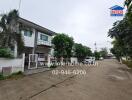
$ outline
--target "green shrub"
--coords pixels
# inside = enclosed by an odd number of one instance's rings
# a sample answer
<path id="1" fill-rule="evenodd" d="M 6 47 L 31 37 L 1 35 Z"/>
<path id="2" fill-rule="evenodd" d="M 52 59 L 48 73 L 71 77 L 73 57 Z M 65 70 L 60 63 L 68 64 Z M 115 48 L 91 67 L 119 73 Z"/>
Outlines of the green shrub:
<path id="1" fill-rule="evenodd" d="M 19 76 L 23 76 L 23 74 L 20 70 L 19 72 L 12 73 L 11 75 L 7 76 L 7 78 L 14 78 Z"/>
<path id="2" fill-rule="evenodd" d="M 132 68 L 132 61 L 125 61 L 123 60 L 124 65 L 125 64 L 130 68 Z"/>
<path id="3" fill-rule="evenodd" d="M 11 53 L 11 50 L 10 50 L 6 48 L 0 48 L 0 57 L 11 58 L 13 57 Z"/>
<path id="4" fill-rule="evenodd" d="M 20 71 L 18 72 L 10 74 L 12 75 L 7 76 L 3 76 L 2 72 L 1 74 L 0 72 L 0 80 L 11 79 L 16 79 L 24 77 L 23 73 Z"/>
<path id="5" fill-rule="evenodd" d="M 0 80 L 4 80 L 5 78 L 2 74 L 1 72 L 0 74 Z"/>
<path id="6" fill-rule="evenodd" d="M 58 66 L 54 64 L 49 67 L 51 68 L 56 68 Z"/>

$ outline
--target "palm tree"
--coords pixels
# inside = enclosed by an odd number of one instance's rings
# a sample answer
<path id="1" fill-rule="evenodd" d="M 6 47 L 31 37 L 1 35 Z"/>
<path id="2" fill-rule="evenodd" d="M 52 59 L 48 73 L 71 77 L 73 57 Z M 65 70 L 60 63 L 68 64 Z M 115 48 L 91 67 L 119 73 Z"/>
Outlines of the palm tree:
<path id="1" fill-rule="evenodd" d="M 0 40 L 0 48 L 12 48 L 14 45 L 16 43 L 18 47 L 18 52 L 21 53 L 24 46 L 24 43 L 21 35 L 19 29 L 19 24 L 17 22 L 19 21 L 17 21 L 19 17 L 19 14 L 17 10 L 13 10 L 11 11 L 7 14 L 3 14 L 1 19 L 0 22 L 0 26 L 1 30 L 0 35 L 1 39 Z"/>

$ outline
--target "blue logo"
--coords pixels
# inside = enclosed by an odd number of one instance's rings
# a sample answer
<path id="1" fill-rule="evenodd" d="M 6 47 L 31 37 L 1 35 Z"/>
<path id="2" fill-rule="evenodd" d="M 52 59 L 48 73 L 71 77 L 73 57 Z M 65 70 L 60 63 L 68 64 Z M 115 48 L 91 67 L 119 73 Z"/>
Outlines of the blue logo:
<path id="1" fill-rule="evenodd" d="M 123 13 L 124 8 L 120 6 L 116 5 L 110 8 L 110 15 L 113 16 L 123 16 L 124 11 Z"/>

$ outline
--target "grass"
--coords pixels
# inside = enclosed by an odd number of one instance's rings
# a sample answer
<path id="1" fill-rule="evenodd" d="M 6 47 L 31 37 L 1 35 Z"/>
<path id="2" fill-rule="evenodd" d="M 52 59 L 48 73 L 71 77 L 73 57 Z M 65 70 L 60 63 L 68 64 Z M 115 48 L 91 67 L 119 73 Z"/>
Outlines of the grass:
<path id="1" fill-rule="evenodd" d="M 130 68 L 132 68 L 132 61 L 125 61 L 123 60 L 124 65 L 125 64 Z"/>
<path id="2" fill-rule="evenodd" d="M 12 74 L 8 76 L 3 76 L 0 72 L 0 80 L 13 79 L 17 80 L 18 79 L 24 77 L 23 73 L 20 71 L 16 73 L 12 73 Z"/>

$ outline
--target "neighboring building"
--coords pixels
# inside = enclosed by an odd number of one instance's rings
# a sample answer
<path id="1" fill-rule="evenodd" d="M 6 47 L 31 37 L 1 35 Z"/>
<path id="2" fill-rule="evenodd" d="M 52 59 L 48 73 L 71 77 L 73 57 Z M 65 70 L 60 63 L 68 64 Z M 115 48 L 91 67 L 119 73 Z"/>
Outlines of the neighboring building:
<path id="1" fill-rule="evenodd" d="M 71 57 L 70 60 L 71 64 L 75 65 L 78 64 L 78 60 L 77 57 Z"/>
<path id="2" fill-rule="evenodd" d="M 52 41 L 52 36 L 56 33 L 52 31 L 36 24 L 32 22 L 22 18 L 19 18 L 18 21 L 19 29 L 19 33 L 20 31 L 23 37 L 25 47 L 24 51 L 25 55 L 25 69 L 30 68 L 35 68 L 43 66 L 45 66 L 46 63 L 51 63 L 49 62 L 50 60 L 50 54 L 52 46 L 51 39 Z M 14 55 L 17 56 L 17 47 L 15 46 L 16 50 L 15 48 Z"/>

